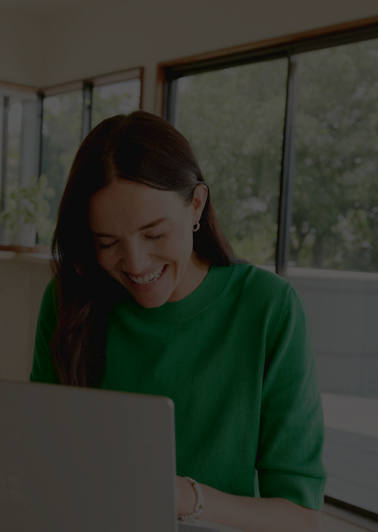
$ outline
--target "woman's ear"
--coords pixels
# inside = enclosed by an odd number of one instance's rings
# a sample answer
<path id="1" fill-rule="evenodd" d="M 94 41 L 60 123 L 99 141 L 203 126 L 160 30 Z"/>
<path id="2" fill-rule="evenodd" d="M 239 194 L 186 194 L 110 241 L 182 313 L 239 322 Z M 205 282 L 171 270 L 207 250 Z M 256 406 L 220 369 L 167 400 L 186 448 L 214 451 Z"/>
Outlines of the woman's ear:
<path id="1" fill-rule="evenodd" d="M 197 223 L 200 219 L 208 197 L 208 189 L 207 185 L 203 184 L 198 184 L 194 192 L 192 202 L 192 206 L 194 210 L 194 223 Z"/>

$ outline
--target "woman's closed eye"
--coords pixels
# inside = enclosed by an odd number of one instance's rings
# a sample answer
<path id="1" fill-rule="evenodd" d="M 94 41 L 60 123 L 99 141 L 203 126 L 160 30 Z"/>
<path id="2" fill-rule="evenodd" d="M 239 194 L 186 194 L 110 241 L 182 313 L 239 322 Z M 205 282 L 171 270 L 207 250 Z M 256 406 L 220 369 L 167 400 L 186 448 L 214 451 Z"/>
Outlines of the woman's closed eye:
<path id="1" fill-rule="evenodd" d="M 108 249 L 114 246 L 118 241 L 116 239 L 115 241 L 107 243 L 102 242 L 98 242 L 98 247 L 101 249 Z M 150 235 L 145 235 L 145 238 L 149 240 L 153 240 L 163 238 L 164 236 L 164 234 L 160 233 L 162 234 Z"/>
<path id="2" fill-rule="evenodd" d="M 148 239 L 158 239 L 163 237 L 165 235 L 163 234 L 160 234 L 156 235 L 146 235 L 144 236 Z"/>
<path id="3" fill-rule="evenodd" d="M 99 242 L 98 245 L 100 249 L 107 249 L 115 245 L 117 241 L 116 241 L 109 243 L 105 243 Z"/>

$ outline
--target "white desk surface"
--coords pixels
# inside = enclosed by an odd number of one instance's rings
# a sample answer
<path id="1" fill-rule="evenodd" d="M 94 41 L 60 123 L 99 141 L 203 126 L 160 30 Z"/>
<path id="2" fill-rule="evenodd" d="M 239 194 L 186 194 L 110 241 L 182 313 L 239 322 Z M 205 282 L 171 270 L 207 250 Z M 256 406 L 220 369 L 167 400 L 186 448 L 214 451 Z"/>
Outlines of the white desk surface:
<path id="1" fill-rule="evenodd" d="M 211 531 L 218 532 L 243 532 L 242 530 L 233 528 L 223 525 L 202 520 L 197 520 L 193 519 L 191 520 L 183 521 L 179 521 L 178 532 L 213 532 Z"/>

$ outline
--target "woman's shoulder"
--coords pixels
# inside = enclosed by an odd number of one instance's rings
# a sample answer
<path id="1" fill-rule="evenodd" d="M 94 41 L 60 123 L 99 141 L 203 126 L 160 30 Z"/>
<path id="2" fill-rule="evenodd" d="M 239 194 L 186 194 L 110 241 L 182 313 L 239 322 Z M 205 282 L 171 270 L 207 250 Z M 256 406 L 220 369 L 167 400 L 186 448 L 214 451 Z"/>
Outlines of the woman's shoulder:
<path id="1" fill-rule="evenodd" d="M 296 290 L 289 280 L 268 269 L 249 263 L 232 264 L 233 271 L 228 284 L 226 292 L 228 296 L 228 301 L 237 303 L 238 308 L 247 308 L 263 315 L 278 316 L 303 307 L 302 300 L 298 295 Z"/>
<path id="2" fill-rule="evenodd" d="M 45 286 L 44 290 L 44 294 L 47 297 L 51 298 L 55 298 L 56 293 L 58 286 L 58 280 L 56 276 L 52 276 Z"/>
<path id="3" fill-rule="evenodd" d="M 40 309 L 42 313 L 52 313 L 56 314 L 57 304 L 57 298 L 58 280 L 54 275 L 46 284 L 42 296 L 41 305 L 41 309 Z"/>
<path id="4" fill-rule="evenodd" d="M 234 285 L 239 285 L 245 291 L 261 292 L 267 295 L 267 296 L 272 295 L 278 296 L 280 294 L 285 295 L 293 288 L 290 282 L 267 267 L 257 266 L 249 262 L 241 262 L 232 264 L 233 271 L 234 269 L 232 278 Z"/>

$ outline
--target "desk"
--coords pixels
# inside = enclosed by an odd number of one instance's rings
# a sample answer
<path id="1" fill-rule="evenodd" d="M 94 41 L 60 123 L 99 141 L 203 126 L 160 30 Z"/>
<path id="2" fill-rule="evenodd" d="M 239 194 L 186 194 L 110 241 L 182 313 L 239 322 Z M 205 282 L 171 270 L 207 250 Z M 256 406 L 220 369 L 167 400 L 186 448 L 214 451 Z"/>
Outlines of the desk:
<path id="1" fill-rule="evenodd" d="M 178 532 L 213 532 L 211 531 L 218 532 L 244 532 L 239 529 L 232 528 L 227 526 L 202 520 L 190 520 L 186 521 L 179 521 Z"/>

